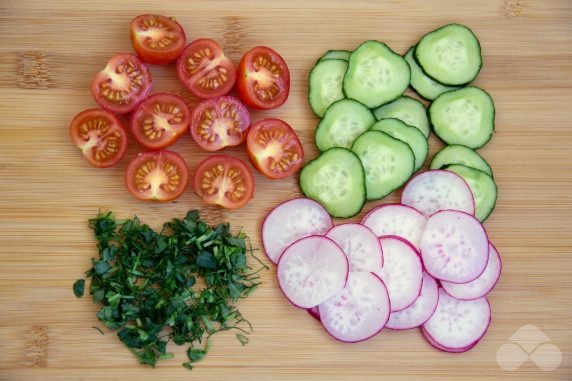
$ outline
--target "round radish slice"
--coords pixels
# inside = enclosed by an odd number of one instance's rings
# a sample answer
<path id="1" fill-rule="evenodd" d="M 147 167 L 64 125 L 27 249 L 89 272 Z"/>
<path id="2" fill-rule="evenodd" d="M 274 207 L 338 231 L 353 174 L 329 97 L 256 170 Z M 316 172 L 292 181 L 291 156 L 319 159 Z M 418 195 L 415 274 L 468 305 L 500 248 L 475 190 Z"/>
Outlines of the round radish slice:
<path id="1" fill-rule="evenodd" d="M 401 204 L 385 204 L 373 209 L 362 219 L 361 223 L 369 228 L 379 237 L 390 235 L 395 235 L 404 238 L 418 248 L 421 240 L 422 235 L 426 222 L 425 217 L 417 210 L 409 206 Z"/>
<path id="2" fill-rule="evenodd" d="M 450 295 L 461 300 L 470 300 L 479 298 L 485 296 L 494 288 L 500 277 L 502 265 L 501 263 L 501 259 L 495 247 L 489 243 L 489 257 L 486 268 L 480 276 L 471 282 L 461 284 L 442 281 L 441 284 L 445 291 Z"/>
<path id="3" fill-rule="evenodd" d="M 334 297 L 319 305 L 319 311 L 321 322 L 328 333 L 338 340 L 345 342 L 356 342 L 365 340 L 377 334 L 385 325 L 389 317 L 390 309 L 390 302 L 387 290 L 383 282 L 374 273 L 360 272 L 350 272 L 346 287 Z"/>
<path id="4" fill-rule="evenodd" d="M 320 321 L 320 316 L 318 307 L 316 306 L 317 307 L 313 307 L 306 310 L 309 314 L 310 315 L 315 319 L 319 321 Z"/>
<path id="5" fill-rule="evenodd" d="M 381 245 L 376 235 L 368 228 L 360 224 L 354 223 L 347 223 L 338 225 L 329 230 L 326 236 L 338 244 L 342 249 L 348 258 L 350 267 L 350 271 L 377 272 L 381 270 L 383 263 L 383 257 Z"/>
<path id="6" fill-rule="evenodd" d="M 287 298 L 295 305 L 301 308 L 312 308 L 329 299 L 338 293 L 345 287 L 349 269 L 349 264 L 346 256 L 340 247 L 330 239 L 322 236 L 311 236 L 300 239 L 288 247 L 281 256 L 278 264 L 277 273 L 280 287 Z"/>
<path id="7" fill-rule="evenodd" d="M 420 294 L 422 283 L 422 266 L 420 258 L 415 248 L 408 241 L 396 236 L 386 236 L 380 238 L 381 245 L 384 255 L 384 264 L 382 269 L 378 274 L 385 284 L 388 290 L 391 302 L 391 312 L 400 311 L 412 305 Z"/>
<path id="8" fill-rule="evenodd" d="M 332 219 L 324 207 L 315 201 L 305 198 L 297 198 L 285 202 L 277 206 L 266 216 L 262 226 L 262 239 L 265 252 L 268 257 L 273 263 L 277 263 L 284 250 L 292 243 L 301 238 L 313 235 L 320 235 L 324 234 L 333 226 Z"/>
<path id="9" fill-rule="evenodd" d="M 428 343 L 437 349 L 438 349 L 445 352 L 454 353 L 460 353 L 465 352 L 473 348 L 478 342 L 476 342 L 466 347 L 462 348 L 454 348 L 456 349 L 445 347 L 436 342 L 425 330 L 426 329 L 421 328 L 421 331 L 424 336 L 424 337 Z"/>
<path id="10" fill-rule="evenodd" d="M 466 213 L 458 211 L 447 210 L 435 213 L 428 219 L 421 243 L 421 254 L 426 271 L 435 278 L 455 283 L 467 283 L 479 277 L 483 272 L 487 264 L 489 255 L 489 246 L 487 234 L 482 224 L 474 217 Z"/>
<path id="11" fill-rule="evenodd" d="M 421 292 L 419 296 L 411 306 L 401 311 L 391 313 L 390 318 L 387 324 L 388 329 L 401 330 L 416 328 L 422 325 L 430 318 L 437 308 L 438 300 L 438 290 L 437 281 L 425 272 L 423 274 Z"/>
<path id="12" fill-rule="evenodd" d="M 467 350 L 478 342 L 484 335 L 487 330 L 490 323 L 491 317 L 490 305 L 485 297 L 469 301 L 463 301 L 453 298 L 441 288 L 439 290 L 439 300 L 437 308 L 435 312 L 431 317 L 423 326 L 424 334 L 428 335 L 435 343 L 442 347 L 453 351 L 462 349 Z"/>
<path id="13" fill-rule="evenodd" d="M 401 198 L 401 203 L 415 208 L 427 217 L 441 210 L 459 210 L 474 215 L 475 211 L 475 205 L 473 195 L 470 188 L 462 177 L 452 172 L 444 170 L 431 170 L 419 174 L 413 177 L 407 184 L 403 190 Z"/>

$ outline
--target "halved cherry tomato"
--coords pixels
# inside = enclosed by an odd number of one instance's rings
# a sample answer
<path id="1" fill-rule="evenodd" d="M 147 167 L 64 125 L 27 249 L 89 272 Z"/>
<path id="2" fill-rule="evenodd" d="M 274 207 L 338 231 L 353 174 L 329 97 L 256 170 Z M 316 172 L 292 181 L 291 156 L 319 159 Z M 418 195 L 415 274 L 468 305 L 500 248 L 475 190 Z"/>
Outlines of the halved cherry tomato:
<path id="1" fill-rule="evenodd" d="M 303 148 L 294 130 L 285 122 L 281 120 L 273 118 L 261 120 L 251 126 L 247 138 L 247 152 L 252 163 L 260 173 L 271 179 L 281 179 L 289 176 L 297 172 L 302 165 L 304 156 Z"/>
<path id="2" fill-rule="evenodd" d="M 195 192 L 205 201 L 210 204 L 219 205 L 231 209 L 239 208 L 247 204 L 253 196 L 254 190 L 254 178 L 252 173 L 246 163 L 239 159 L 226 155 L 215 155 L 206 159 L 200 163 L 194 176 L 194 184 Z"/>
<path id="3" fill-rule="evenodd" d="M 125 153 L 127 145 L 127 134 L 122 124 L 118 118 L 110 112 L 97 108 L 83 111 L 74 117 L 70 125 L 70 134 L 73 142 L 82 152 L 86 160 L 92 165 L 99 168 L 111 167 L 120 161 Z"/>
<path id="4" fill-rule="evenodd" d="M 177 71 L 179 79 L 189 90 L 194 95 L 200 98 L 210 98 L 227 94 L 232 88 L 236 79 L 236 73 L 235 68 L 231 60 L 225 56 L 221 46 L 216 41 L 209 39 L 199 39 L 190 43 L 184 50 L 177 62 Z"/>
<path id="5" fill-rule="evenodd" d="M 132 195 L 141 200 L 164 202 L 173 200 L 179 197 L 187 188 L 189 177 L 189 172 L 187 164 L 183 158 L 176 152 L 165 150 L 139 153 L 135 158 L 130 161 L 127 167 L 125 177 L 126 184 L 129 191 Z"/>
<path id="6" fill-rule="evenodd" d="M 195 142 L 203 149 L 209 151 L 216 151 L 228 146 L 235 146 L 245 142 L 247 131 L 250 125 L 250 115 L 246 107 L 236 98 L 229 96 L 222 96 L 213 99 L 205 100 L 198 104 L 193 111 L 191 116 L 190 131 Z"/>
<path id="7" fill-rule="evenodd" d="M 138 142 L 147 149 L 156 150 L 164 148 L 172 144 L 186 131 L 189 126 L 190 118 L 190 112 L 184 100 L 180 97 L 173 94 L 165 93 L 155 93 L 139 104 L 136 110 L 131 114 L 130 125 L 133 135 Z"/>
<path id="8" fill-rule="evenodd" d="M 140 58 L 144 61 L 153 64 L 166 64 L 175 61 L 180 55 L 184 48 L 186 37 L 182 26 L 172 18 L 159 15 L 145 14 L 137 17 L 131 21 L 130 30 L 130 37 L 135 51 Z"/>
<path id="9" fill-rule="evenodd" d="M 130 112 L 136 108 L 139 103 L 149 95 L 152 85 L 151 76 L 147 67 L 135 54 L 122 53 L 114 56 L 108 61 L 105 68 L 96 75 L 92 83 L 91 91 L 96 102 L 103 108 L 117 114 L 124 114 Z"/>
<path id="10" fill-rule="evenodd" d="M 242 58 L 239 65 L 237 77 L 237 87 L 241 100 L 248 106 L 258 109 L 274 109 L 284 104 L 288 97 L 290 86 L 290 74 L 286 63 L 280 55 L 269 47 L 260 46 L 252 49 L 245 54 Z"/>

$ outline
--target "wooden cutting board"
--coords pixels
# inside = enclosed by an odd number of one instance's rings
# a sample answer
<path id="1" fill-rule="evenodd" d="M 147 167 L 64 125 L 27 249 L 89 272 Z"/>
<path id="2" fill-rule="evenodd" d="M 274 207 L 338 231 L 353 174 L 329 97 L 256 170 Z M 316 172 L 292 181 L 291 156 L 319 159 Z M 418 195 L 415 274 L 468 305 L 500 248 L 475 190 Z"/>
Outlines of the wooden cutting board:
<path id="1" fill-rule="evenodd" d="M 572 33 L 572 1 L 495 0 L 483 1 L 161 1 L 1 0 L 0 5 L 0 299 L 0 380 L 143 380 L 147 379 L 246 380 L 379 380 L 383 379 L 440 380 L 572 380 Z M 211 354 L 190 373 L 179 365 L 185 360 L 184 347 L 171 346 L 176 359 L 162 362 L 155 370 L 140 366 L 110 331 L 102 335 L 92 327 L 101 327 L 89 297 L 75 299 L 70 286 L 87 269 L 96 251 L 87 220 L 101 210 L 112 210 L 122 219 L 135 214 L 154 227 L 195 207 L 211 222 L 230 221 L 236 229 L 242 227 L 260 248 L 259 228 L 263 217 L 275 204 L 300 194 L 295 178 L 272 182 L 256 174 L 256 195 L 247 207 L 233 212 L 203 205 L 190 189 L 178 202 L 162 205 L 135 201 L 122 184 L 126 161 L 115 168 L 103 170 L 88 167 L 68 138 L 68 123 L 77 112 L 95 105 L 88 91 L 91 79 L 113 53 L 132 50 L 128 35 L 129 20 L 143 12 L 176 16 L 186 30 L 189 40 L 206 36 L 219 40 L 236 64 L 244 52 L 257 45 L 269 45 L 281 53 L 288 62 L 292 76 L 291 97 L 280 110 L 254 113 L 253 120 L 274 116 L 288 121 L 300 135 L 309 160 L 314 157 L 313 132 L 317 122 L 307 104 L 307 75 L 317 58 L 328 49 L 352 49 L 366 39 L 380 39 L 402 54 L 425 33 L 445 23 L 458 22 L 472 27 L 483 45 L 484 67 L 475 83 L 491 93 L 496 103 L 496 135 L 481 152 L 491 164 L 500 190 L 497 209 L 486 223 L 492 241 L 498 246 L 504 262 L 502 279 L 490 297 L 494 319 L 485 338 L 474 350 L 460 355 L 441 353 L 428 345 L 417 330 L 402 332 L 385 331 L 370 341 L 352 345 L 335 342 L 303 311 L 292 307 L 281 295 L 272 269 L 263 275 L 263 286 L 239 306 L 256 330 L 247 346 L 242 348 L 231 332 L 214 338 Z M 183 91 L 172 66 L 151 68 L 155 91 Z M 193 167 L 207 155 L 186 136 L 174 146 Z M 433 136 L 430 141 L 432 154 L 442 145 Z M 228 151 L 246 160 L 243 147 Z M 545 334 L 538 344 L 534 326 Z M 128 158 L 141 149 L 132 143 Z M 528 358 L 523 348 L 533 355 L 517 369 L 510 371 Z M 396 193 L 382 202 L 397 201 Z M 370 202 L 364 212 L 381 203 Z"/>

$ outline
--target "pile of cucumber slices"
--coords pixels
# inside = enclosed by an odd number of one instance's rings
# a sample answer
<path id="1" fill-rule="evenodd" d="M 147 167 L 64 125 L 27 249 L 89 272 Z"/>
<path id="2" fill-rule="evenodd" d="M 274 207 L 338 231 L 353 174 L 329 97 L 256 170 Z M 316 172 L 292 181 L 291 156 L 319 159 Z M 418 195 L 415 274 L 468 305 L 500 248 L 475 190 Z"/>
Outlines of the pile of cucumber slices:
<path id="1" fill-rule="evenodd" d="M 309 74 L 309 103 L 314 113 L 321 118 L 315 133 L 315 143 L 321 154 L 304 167 L 300 176 L 300 184 L 303 194 L 321 203 L 333 217 L 350 217 L 360 212 L 366 200 L 379 200 L 405 184 L 423 165 L 429 152 L 428 140 L 431 130 L 448 146 L 435 155 L 430 165 L 430 169 L 447 169 L 463 177 L 474 194 L 477 217 L 482 221 L 488 217 L 495 207 L 497 191 L 490 166 L 475 150 L 483 146 L 491 139 L 494 129 L 495 108 L 491 96 L 480 88 L 467 85 L 475 79 L 482 66 L 480 43 L 472 31 L 463 25 L 449 24 L 428 33 L 402 57 L 382 42 L 370 40 L 359 45 L 353 52 L 342 50 L 330 50 L 319 59 Z M 403 95 L 409 85 L 423 98 L 431 103 L 427 109 L 422 101 Z"/>

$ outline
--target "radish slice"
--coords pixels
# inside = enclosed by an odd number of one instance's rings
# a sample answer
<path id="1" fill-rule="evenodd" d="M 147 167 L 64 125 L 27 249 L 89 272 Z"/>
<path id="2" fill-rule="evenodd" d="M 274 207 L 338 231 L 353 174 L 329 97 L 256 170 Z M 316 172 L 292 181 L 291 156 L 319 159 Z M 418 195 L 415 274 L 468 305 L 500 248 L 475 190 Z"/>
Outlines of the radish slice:
<path id="1" fill-rule="evenodd" d="M 311 316 L 315 319 L 319 321 L 321 321 L 320 318 L 319 310 L 317 306 L 315 307 L 313 307 L 306 310 L 310 316 Z"/>
<path id="2" fill-rule="evenodd" d="M 274 208 L 266 217 L 262 226 L 262 239 L 265 252 L 268 257 L 273 263 L 277 263 L 284 250 L 298 239 L 313 235 L 320 235 L 324 234 L 333 226 L 332 219 L 324 207 L 315 201 L 305 198 L 297 198 L 285 202 Z"/>
<path id="3" fill-rule="evenodd" d="M 447 352 L 452 353 L 460 353 L 465 352 L 473 348 L 478 342 L 476 342 L 466 347 L 462 348 L 458 348 L 456 349 L 445 347 L 436 342 L 425 330 L 426 329 L 421 328 L 421 331 L 424 336 L 424 337 L 428 343 L 437 349 Z"/>
<path id="4" fill-rule="evenodd" d="M 345 287 L 349 269 L 349 264 L 346 256 L 340 247 L 330 239 L 322 236 L 311 236 L 300 239 L 288 247 L 281 256 L 278 264 L 277 273 L 280 287 L 287 298 L 295 305 L 301 308 L 312 308 L 329 299 L 338 293 Z"/>
<path id="5" fill-rule="evenodd" d="M 487 330 L 490 323 L 491 317 L 490 305 L 485 297 L 469 301 L 463 301 L 453 298 L 441 288 L 439 290 L 439 300 L 437 308 L 435 312 L 431 317 L 423 326 L 424 334 L 428 335 L 435 343 L 442 347 L 453 350 L 467 350 L 478 342 L 484 335 Z"/>
<path id="6" fill-rule="evenodd" d="M 348 258 L 350 266 L 350 271 L 376 272 L 380 271 L 383 265 L 383 257 L 381 245 L 376 235 L 368 228 L 360 224 L 354 223 L 347 223 L 338 225 L 329 230 L 326 236 L 338 244 L 342 249 Z"/>
<path id="7" fill-rule="evenodd" d="M 502 265 L 499 253 L 493 245 L 489 243 L 489 257 L 486 268 L 480 276 L 471 282 L 461 284 L 442 281 L 441 284 L 445 291 L 450 295 L 461 300 L 473 300 L 485 296 L 494 288 L 500 277 Z"/>
<path id="8" fill-rule="evenodd" d="M 421 243 L 421 253 L 426 271 L 435 278 L 455 283 L 466 283 L 474 280 L 482 274 L 487 264 L 489 255 L 489 246 L 487 234 L 482 224 L 474 217 L 466 213 L 458 211 L 447 210 L 435 213 L 428 219 Z"/>
<path id="9" fill-rule="evenodd" d="M 475 211 L 475 205 L 473 195 L 469 187 L 463 178 L 452 172 L 444 170 L 431 170 L 419 174 L 415 176 L 408 182 L 403 191 L 401 198 L 401 203 L 415 208 L 427 217 L 441 210 L 459 210 L 474 215 Z"/>
<path id="10" fill-rule="evenodd" d="M 377 334 L 385 325 L 389 317 L 390 309 L 390 302 L 388 292 L 382 280 L 372 273 L 362 272 L 350 272 L 346 287 L 334 297 L 319 305 L 319 312 L 322 324 L 328 333 L 338 340 L 345 342 L 356 342 L 365 340 Z"/>
<path id="11" fill-rule="evenodd" d="M 380 238 L 380 240 L 384 254 L 384 265 L 382 269 L 378 274 L 385 284 L 388 290 L 391 302 L 391 312 L 400 311 L 412 305 L 420 294 L 422 285 L 422 266 L 420 258 L 415 248 L 408 241 L 396 236 L 386 236 Z"/>
<path id="12" fill-rule="evenodd" d="M 423 231 L 425 227 L 426 221 L 425 217 L 417 210 L 409 206 L 401 204 L 385 204 L 373 209 L 362 219 L 361 223 L 369 228 L 379 237 L 390 235 L 395 235 L 404 238 L 418 248 L 420 243 Z"/>
<path id="13" fill-rule="evenodd" d="M 433 278 L 425 272 L 423 272 L 422 285 L 421 292 L 419 296 L 411 306 L 401 311 L 391 313 L 390 318 L 387 324 L 388 329 L 401 330 L 416 328 L 422 325 L 430 318 L 437 308 L 438 300 L 438 288 L 437 283 L 434 278 Z"/>

